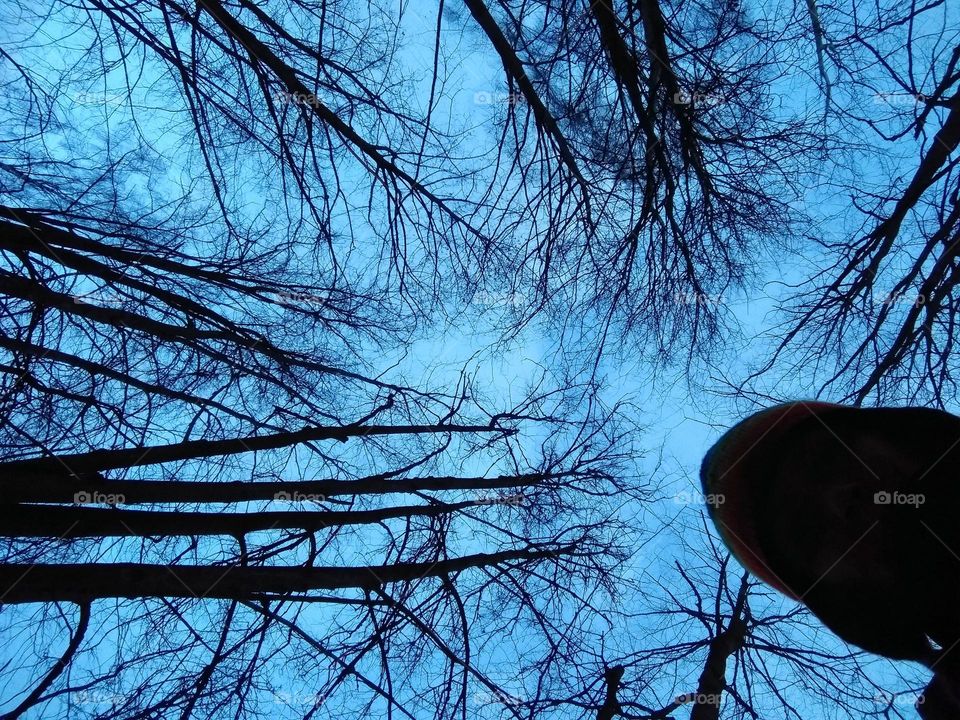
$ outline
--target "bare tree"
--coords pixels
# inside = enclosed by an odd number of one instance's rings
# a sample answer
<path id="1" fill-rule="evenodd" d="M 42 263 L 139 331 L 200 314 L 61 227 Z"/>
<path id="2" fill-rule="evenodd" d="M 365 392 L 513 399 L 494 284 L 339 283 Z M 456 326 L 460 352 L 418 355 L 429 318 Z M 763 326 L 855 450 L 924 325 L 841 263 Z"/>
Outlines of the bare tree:
<path id="1" fill-rule="evenodd" d="M 538 619 L 541 634 L 576 642 L 567 614 L 604 585 L 618 555 L 611 524 L 589 519 L 613 493 L 630 491 L 619 477 L 625 438 L 606 411 L 569 412 L 573 397 L 591 398 L 591 388 L 540 386 L 509 411 L 490 415 L 474 402 L 470 385 L 448 393 L 416 390 L 330 363 L 326 351 L 302 341 L 329 340 L 338 310 L 302 306 L 303 286 L 244 262 L 214 264 L 147 240 L 148 228 L 7 208 L 3 278 L 5 333 L 4 460 L 2 599 L 7 631 L 20 632 L 37 624 L 67 640 L 61 656 L 48 662 L 44 643 L 27 652 L 37 677 L 26 683 L 18 670 L 7 717 L 76 710 L 103 718 L 261 713 L 271 702 L 303 715 L 347 701 L 360 680 L 369 706 L 405 713 L 467 713 L 467 687 L 500 688 L 484 673 L 471 648 L 500 629 L 467 622 L 468 613 L 509 612 Z M 305 338 L 238 310 L 247 303 L 290 310 L 315 328 Z M 302 652 L 312 660 L 296 674 L 320 692 L 276 685 L 286 661 L 299 664 Z M 447 676 L 442 694 L 424 696 L 425 666 Z M 529 671 L 558 674 L 559 658 L 528 656 Z M 386 343 L 376 324 L 341 310 L 355 329 Z M 116 647 L 117 667 L 96 671 L 103 645 Z M 106 614 L 112 607 L 128 641 L 119 639 Z M 499 474 L 464 475 L 463 467 L 500 468 Z M 65 603 L 79 608 L 75 625 Z"/>
<path id="2" fill-rule="evenodd" d="M 586 347 L 601 353 L 610 335 L 624 332 L 653 349 L 646 357 L 653 361 L 681 347 L 688 358 L 714 344 L 727 316 L 724 297 L 748 279 L 753 252 L 792 225 L 796 183 L 806 167 L 824 156 L 833 143 L 803 113 L 783 106 L 776 89 L 791 69 L 770 57 L 784 39 L 780 25 L 756 18 L 737 3 L 668 4 L 653 2 L 597 3 L 488 3 L 472 0 L 466 5 L 502 63 L 512 102 L 504 104 L 502 121 L 511 141 L 503 146 L 501 164 L 525 175 L 530 166 L 538 168 L 535 190 L 528 190 L 531 211 L 548 219 L 542 232 L 531 234 L 522 250 L 523 266 L 514 276 L 523 289 L 534 283 L 542 299 L 533 312 L 558 299 L 553 308 L 570 343 L 586 335 Z"/>
<path id="3" fill-rule="evenodd" d="M 779 364 L 811 367 L 823 392 L 857 403 L 929 402 L 942 406 L 955 400 L 955 365 L 952 360 L 957 306 L 954 298 L 957 207 L 956 150 L 960 137 L 960 110 L 957 99 L 958 68 L 957 27 L 944 3 L 910 6 L 880 4 L 855 22 L 835 8 L 821 9 L 819 22 L 824 72 L 834 75 L 830 118 L 837 128 L 864 141 L 881 172 L 864 176 L 842 171 L 831 190 L 851 197 L 850 206 L 812 214 L 807 237 L 816 252 L 817 272 L 796 281 L 802 291 L 783 298 L 787 315 L 771 358 L 759 371 L 763 375 Z"/>
<path id="4" fill-rule="evenodd" d="M 618 410 L 597 404 L 595 386 L 544 373 L 508 406 L 463 371 L 406 380 L 405 352 L 431 317 L 439 257 L 429 243 L 477 235 L 470 202 L 444 198 L 452 180 L 431 185 L 426 151 L 412 160 L 393 150 L 430 129 L 404 112 L 402 88 L 372 79 L 392 62 L 393 27 L 365 21 L 361 8 L 295 5 L 310 17 L 298 38 L 258 6 L 106 5 L 67 9 L 54 20 L 21 5 L 23 24 L 90 48 L 61 65 L 21 34 L 3 55 L 11 73 L 5 111 L 10 152 L 2 167 L 0 462 L 4 479 L 2 594 L 4 636 L 19 638 L 18 663 L 4 668 L 5 716 L 178 717 L 285 715 L 304 717 L 341 708 L 407 715 L 466 716 L 478 690 L 503 697 L 507 680 L 490 674 L 498 643 L 514 644 L 516 677 L 556 678 L 569 655 L 542 650 L 556 643 L 576 648 L 588 632 L 579 619 L 596 593 L 604 593 L 631 530 L 607 519 L 612 504 L 643 491 L 629 479 L 633 429 Z M 362 240 L 385 227 L 384 244 L 365 246 Z M 318 75 L 308 84 L 300 69 L 306 57 Z M 170 168 L 179 140 L 188 156 Z M 170 111 L 172 133 L 155 117 Z"/>
<path id="5" fill-rule="evenodd" d="M 443 2 L 429 9 L 332 0 L 90 1 L 78 4 L 7 4 L 0 95 L 0 625 L 18 661 L 1 665 L 6 716 L 130 718 L 373 715 L 639 718 L 808 717 L 810 708 L 853 717 L 909 717 L 910 672 L 854 653 L 734 568 L 705 531 L 653 500 L 660 473 L 638 470 L 641 409 L 623 399 L 678 357 L 686 371 L 739 352 L 739 326 L 729 298 L 772 279 L 785 285 L 771 352 L 746 382 L 721 366 L 722 391 L 757 402 L 812 386 L 851 401 L 952 401 L 958 121 L 956 27 L 942 0 L 919 5 L 802 2 L 773 8 L 738 2 Z M 536 368 L 524 382 L 498 376 L 490 357 L 521 375 L 507 354 L 527 345 Z"/>

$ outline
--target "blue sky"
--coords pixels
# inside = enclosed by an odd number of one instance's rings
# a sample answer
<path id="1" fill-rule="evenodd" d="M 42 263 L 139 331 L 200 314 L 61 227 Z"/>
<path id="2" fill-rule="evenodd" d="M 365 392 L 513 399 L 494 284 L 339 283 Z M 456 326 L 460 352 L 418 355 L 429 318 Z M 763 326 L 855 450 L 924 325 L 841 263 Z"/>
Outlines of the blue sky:
<path id="1" fill-rule="evenodd" d="M 620 510 L 650 520 L 676 517 L 679 530 L 662 533 L 632 559 L 632 571 L 638 580 L 648 575 L 670 579 L 674 560 L 685 561 L 690 545 L 703 544 L 697 526 L 703 507 L 697 501 L 699 464 L 703 454 L 723 430 L 753 408 L 724 398 L 723 378 L 742 378 L 769 350 L 779 331 L 775 304 L 790 293 L 789 285 L 805 278 L 821 259 L 802 244 L 786 263 L 780 250 L 758 255 L 749 292 L 731 291 L 720 300 L 739 331 L 724 336 L 714 366 L 698 362 L 692 377 L 676 366 L 660 367 L 614 355 L 604 359 L 600 366 L 609 384 L 603 395 L 611 403 L 628 396 L 645 431 L 641 443 L 650 450 L 636 471 L 661 484 L 658 501 L 641 507 L 628 506 Z M 492 290 L 452 301 L 446 317 L 408 346 L 378 357 L 381 367 L 409 379 L 428 375 L 435 386 L 454 382 L 465 365 L 496 404 L 509 406 L 555 357 L 556 340 L 550 327 L 534 322 L 506 347 L 490 348 L 497 335 L 498 314 L 522 306 L 529 298 Z M 157 66 L 147 66 L 131 98 L 119 69 L 100 86 L 99 82 L 61 97 L 57 109 L 76 126 L 49 135 L 56 139 L 48 149 L 53 157 L 71 157 L 80 143 L 105 142 L 114 156 L 134 145 L 127 101 L 140 108 L 134 114 L 154 156 L 166 164 L 149 175 L 135 176 L 128 189 L 147 203 L 188 183 L 197 171 L 196 159 L 182 141 L 192 131 L 183 123 L 182 108 L 171 102 Z M 479 157 L 492 153 L 499 139 L 496 119 L 509 98 L 496 59 L 475 33 L 464 33 L 448 17 L 441 46 L 445 87 L 433 112 L 433 122 L 456 136 L 456 148 Z M 845 238 L 858 223 L 846 199 L 835 192 L 829 183 L 856 177 L 862 188 L 883 187 L 900 166 L 909 175 L 917 148 L 906 141 L 892 150 L 884 144 L 882 162 L 869 152 L 809 174 L 798 188 L 797 207 L 815 219 L 809 232 L 824 237 Z M 435 19 L 433 8 L 419 16 L 423 5 L 407 5 L 402 21 L 404 35 L 397 62 L 417 79 L 410 104 L 424 109 L 429 94 Z M 260 194 L 264 187 L 279 195 L 278 184 L 263 175 L 257 158 L 238 158 L 235 170 L 253 181 L 243 199 L 248 220 L 274 210 L 275 195 Z M 770 90 L 785 112 L 807 112 L 822 101 L 811 78 L 798 77 Z M 40 73 L 39 57 L 49 64 L 49 77 L 56 77 L 85 55 L 87 38 L 80 35 L 58 42 L 59 53 L 37 52 L 28 61 Z M 790 368 L 764 389 L 781 398 L 815 396 L 822 378 Z M 370 248 L 377 247 L 376 224 L 355 227 L 360 243 L 351 265 L 363 269 L 370 262 L 362 241 L 366 233 Z M 641 644 L 647 639 L 635 628 L 613 627 L 609 632 L 611 646 Z M 867 95 L 847 99 L 880 116 L 891 106 Z M 794 10 L 788 5 L 767 5 L 755 9 L 777 22 Z M 281 697 L 302 699 L 310 691 L 278 678 Z M 492 471 L 478 459 L 460 468 L 465 475 Z M 63 33 L 61 19 L 49 18 L 44 27 L 52 37 Z M 2 32 L 17 41 L 17 26 L 9 21 Z M 682 666 L 694 679 L 700 668 L 694 661 Z M 329 609 L 310 609 L 318 625 Z M 494 713 L 494 708 L 478 698 L 482 712 Z M 773 599 L 775 607 L 789 608 L 789 600 Z M 199 191 L 195 202 L 210 202 L 212 198 Z M 532 449 L 539 439 L 534 431 L 528 441 Z M 505 672 L 505 688 L 513 681 Z M 812 706 L 808 717 L 819 717 Z"/>

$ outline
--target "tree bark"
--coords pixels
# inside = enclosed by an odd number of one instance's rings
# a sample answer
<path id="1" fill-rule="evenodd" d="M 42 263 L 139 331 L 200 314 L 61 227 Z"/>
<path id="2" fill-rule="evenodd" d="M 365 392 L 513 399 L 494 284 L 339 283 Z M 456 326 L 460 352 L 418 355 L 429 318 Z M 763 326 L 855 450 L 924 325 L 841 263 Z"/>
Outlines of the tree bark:
<path id="1" fill-rule="evenodd" d="M 578 477 L 577 472 L 533 473 L 485 478 L 479 477 L 435 476 L 394 479 L 378 476 L 342 481 L 333 479 L 271 482 L 239 482 L 109 480 L 97 475 L 72 478 L 62 472 L 20 473 L 6 473 L 0 464 L 1 503 L 21 502 L 66 503 L 77 502 L 77 493 L 123 496 L 122 504 L 155 503 L 230 503 L 275 499 L 278 493 L 286 493 L 292 497 L 307 495 L 329 497 L 349 495 L 374 495 L 428 491 L 477 491 L 529 487 L 553 480 Z"/>
<path id="2" fill-rule="evenodd" d="M 152 565 L 130 563 L 41 565 L 19 564 L 0 565 L 0 603 L 57 602 L 65 601 L 83 603 L 102 598 L 168 598 L 173 597 L 254 600 L 266 593 L 299 593 L 322 589 L 358 589 L 373 590 L 385 584 L 447 575 L 471 568 L 490 566 L 509 561 L 531 562 L 574 552 L 576 545 L 566 545 L 547 550 L 519 550 L 477 554 L 441 561 L 390 565 L 347 567 L 268 567 Z"/>

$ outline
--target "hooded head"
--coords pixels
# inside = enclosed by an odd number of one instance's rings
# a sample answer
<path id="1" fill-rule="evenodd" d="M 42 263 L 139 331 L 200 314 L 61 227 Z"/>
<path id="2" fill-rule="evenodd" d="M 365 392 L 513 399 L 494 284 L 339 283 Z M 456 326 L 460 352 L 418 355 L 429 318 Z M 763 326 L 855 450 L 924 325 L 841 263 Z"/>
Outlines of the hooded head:
<path id="1" fill-rule="evenodd" d="M 701 467 L 701 481 L 705 494 L 715 499 L 707 507 L 723 540 L 744 567 L 757 577 L 796 600 L 797 594 L 789 588 L 772 567 L 762 546 L 757 519 L 764 510 L 761 499 L 765 489 L 756 485 L 770 476 L 764 471 L 791 429 L 804 420 L 842 406 L 816 401 L 798 401 L 775 406 L 750 416 L 727 431 L 707 453 Z"/>
<path id="2" fill-rule="evenodd" d="M 867 408 L 801 401 L 780 405 L 754 414 L 725 433 L 705 457 L 700 473 L 704 492 L 714 500 L 707 506 L 720 535 L 744 567 L 768 584 L 805 604 L 822 622 L 847 642 L 887 657 L 930 662 L 934 655 L 928 637 L 947 648 L 960 641 L 960 626 L 955 609 L 960 605 L 960 575 L 952 571 L 960 554 L 960 528 L 955 520 L 960 501 L 960 418 L 943 411 L 919 407 Z"/>

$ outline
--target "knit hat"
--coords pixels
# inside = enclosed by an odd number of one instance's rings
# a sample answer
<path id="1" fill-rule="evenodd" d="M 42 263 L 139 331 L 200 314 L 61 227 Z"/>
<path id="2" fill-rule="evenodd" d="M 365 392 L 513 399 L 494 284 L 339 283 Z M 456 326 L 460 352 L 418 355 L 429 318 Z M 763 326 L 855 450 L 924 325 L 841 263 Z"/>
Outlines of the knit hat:
<path id="1" fill-rule="evenodd" d="M 797 401 L 772 407 L 750 416 L 727 431 L 705 455 L 701 468 L 701 480 L 704 493 L 715 500 L 708 503 L 709 512 L 723 541 L 744 567 L 755 576 L 794 599 L 799 599 L 777 575 L 760 545 L 755 520 L 764 509 L 759 507 L 755 482 L 763 480 L 762 470 L 755 465 L 771 447 L 771 443 L 782 440 L 786 433 L 800 422 L 826 410 L 842 407 L 834 404 L 815 401 Z"/>

